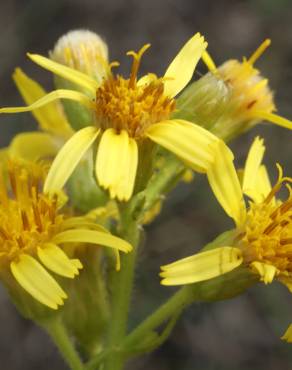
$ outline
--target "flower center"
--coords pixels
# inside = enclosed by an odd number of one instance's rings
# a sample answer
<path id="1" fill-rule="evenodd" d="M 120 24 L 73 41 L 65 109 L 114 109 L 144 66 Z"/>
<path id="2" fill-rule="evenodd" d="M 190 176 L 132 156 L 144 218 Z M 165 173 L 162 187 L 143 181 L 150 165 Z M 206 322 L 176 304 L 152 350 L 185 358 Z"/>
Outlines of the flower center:
<path id="1" fill-rule="evenodd" d="M 38 247 L 44 242 L 49 240 L 64 217 L 57 215 L 57 197 L 51 199 L 38 191 L 42 184 L 45 174 L 42 167 L 42 169 L 31 168 L 28 170 L 14 162 L 10 162 L 8 166 L 8 172 L 11 191 L 11 196 L 10 196 L 2 175 L 0 179 L 0 264 L 17 259 L 18 255 L 22 253 L 27 253 L 31 255 L 35 255 Z"/>
<path id="2" fill-rule="evenodd" d="M 242 248 L 244 259 L 247 263 L 257 261 L 275 266 L 279 272 L 284 274 L 292 273 L 292 191 L 288 185 L 289 195 L 285 201 L 275 200 L 274 196 L 281 188 L 283 181 L 292 182 L 292 178 L 282 178 L 277 183 L 266 198 L 264 202 L 258 204 L 251 203 L 244 228 L 238 238 L 240 247 Z"/>
<path id="3" fill-rule="evenodd" d="M 129 79 L 125 79 L 119 75 L 115 76 L 111 73 L 96 92 L 96 115 L 98 123 L 102 129 L 113 128 L 118 131 L 126 130 L 131 137 L 139 139 L 143 137 L 146 129 L 151 125 L 167 119 L 175 107 L 175 100 L 164 95 L 164 85 L 162 80 L 153 75 L 149 75 L 149 83 L 142 83 L 137 82 L 137 75 L 143 53 L 151 46 L 147 44 L 137 53 L 131 51 L 126 54 L 133 57 L 131 72 Z"/>

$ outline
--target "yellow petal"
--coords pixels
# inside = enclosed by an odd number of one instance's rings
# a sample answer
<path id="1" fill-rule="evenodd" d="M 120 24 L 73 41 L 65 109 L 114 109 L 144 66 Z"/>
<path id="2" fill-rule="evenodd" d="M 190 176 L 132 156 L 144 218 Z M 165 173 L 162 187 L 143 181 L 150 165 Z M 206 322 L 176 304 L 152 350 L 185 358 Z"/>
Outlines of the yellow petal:
<path id="1" fill-rule="evenodd" d="M 87 96 L 82 93 L 76 91 L 70 90 L 59 89 L 51 92 L 46 95 L 30 105 L 25 107 L 8 107 L 0 109 L 0 113 L 19 113 L 32 111 L 40 108 L 47 104 L 48 104 L 58 99 L 67 99 L 77 101 L 85 106 L 90 109 L 95 109 L 95 105 Z"/>
<path id="2" fill-rule="evenodd" d="M 131 245 L 126 241 L 110 234 L 111 233 L 106 233 L 98 231 L 91 230 L 85 229 L 76 229 L 64 231 L 58 234 L 53 238 L 53 242 L 57 244 L 74 242 L 81 243 L 89 243 L 106 246 L 120 250 L 126 253 L 130 252 L 132 249 Z"/>
<path id="3" fill-rule="evenodd" d="M 262 164 L 259 169 L 257 178 L 254 187 L 254 192 L 249 192 L 249 196 L 255 201 L 253 202 L 262 202 L 268 195 L 271 192 L 272 188 L 269 176 L 266 167 Z M 272 202 L 274 203 L 275 202 L 275 198 L 273 198 Z"/>
<path id="4" fill-rule="evenodd" d="M 249 191 L 254 192 L 255 185 L 258 175 L 259 170 L 265 151 L 264 140 L 259 137 L 256 137 L 249 151 L 245 164 L 243 179 L 242 189 L 245 194 L 249 195 Z"/>
<path id="5" fill-rule="evenodd" d="M 9 156 L 12 157 L 20 158 L 31 161 L 34 161 L 55 156 L 59 148 L 60 144 L 53 136 L 47 133 L 37 132 L 27 132 L 16 135 L 12 141 L 9 147 Z"/>
<path id="6" fill-rule="evenodd" d="M 211 73 L 212 72 L 216 72 L 217 70 L 216 66 L 212 58 L 209 53 L 205 50 L 202 54 L 202 59 L 205 64 Z"/>
<path id="7" fill-rule="evenodd" d="M 67 137 L 72 135 L 73 131 L 70 126 L 58 102 L 52 102 L 32 112 L 39 124 L 41 129 L 50 133 L 60 136 Z M 48 94 L 38 83 L 27 76 L 20 68 L 16 68 L 13 77 L 18 89 L 22 96 L 26 104 L 29 105 L 33 103 Z"/>
<path id="8" fill-rule="evenodd" d="M 118 135 L 114 129 L 108 129 L 103 134 L 98 148 L 96 164 L 96 175 L 100 185 L 109 190 L 111 198 L 116 198 L 121 201 L 125 201 L 129 199 L 133 193 L 135 181 L 138 162 L 138 148 L 136 142 L 133 138 L 129 138 L 127 132 L 123 129 Z"/>
<path id="9" fill-rule="evenodd" d="M 100 225 L 88 220 L 86 217 L 72 217 L 63 221 L 61 226 L 63 230 L 67 229 L 76 228 L 87 228 L 99 231 L 105 232 L 109 232 L 106 228 Z"/>
<path id="10" fill-rule="evenodd" d="M 96 138 L 97 138 L 99 131 L 97 128 L 90 126 L 82 129 L 75 133 L 66 143 L 59 152 L 54 161 L 50 169 L 44 185 L 44 193 L 52 193 L 61 190 L 64 185 L 80 161 L 83 156 L 93 143 Z"/>
<path id="11" fill-rule="evenodd" d="M 166 80 L 164 81 L 165 94 L 171 97 L 176 96 L 188 83 L 192 77 L 197 64 L 207 46 L 207 42 L 204 42 L 204 37 L 197 33 L 186 43 L 171 63 L 167 69 L 164 76 Z"/>
<path id="12" fill-rule="evenodd" d="M 210 148 L 210 144 L 218 141 L 218 138 L 208 131 L 197 125 L 183 120 L 170 120 L 168 121 L 164 121 L 150 126 L 146 132 L 146 134 L 151 140 L 164 147 L 175 154 L 188 164 L 192 168 L 197 171 L 204 173 L 213 161 L 213 154 Z"/>
<path id="13" fill-rule="evenodd" d="M 277 272 L 277 268 L 275 266 L 260 262 L 256 261 L 254 262 L 252 262 L 251 265 L 256 271 L 260 276 L 262 281 L 266 284 L 272 283 L 273 280 Z"/>
<path id="14" fill-rule="evenodd" d="M 285 118 L 275 114 L 266 112 L 264 111 L 254 111 L 253 114 L 256 118 L 258 118 L 269 121 L 269 122 L 274 123 L 279 126 L 292 130 L 292 121 L 289 120 Z"/>
<path id="15" fill-rule="evenodd" d="M 37 300 L 43 304 L 53 309 L 57 309 L 59 305 L 63 305 L 64 304 L 63 300 L 68 297 L 66 294 L 52 276 L 32 257 L 23 253 L 19 258 L 19 262 L 12 262 L 10 266 L 12 274 L 20 285 L 30 294 Z"/>
<path id="16" fill-rule="evenodd" d="M 77 268 L 76 265 L 76 261 L 74 262 L 56 245 L 52 243 L 45 243 L 42 247 L 38 247 L 38 256 L 41 262 L 49 269 L 59 275 L 69 278 L 73 278 L 77 275 L 79 275 L 79 268 L 83 268 L 81 262 L 79 261 L 81 267 Z"/>
<path id="17" fill-rule="evenodd" d="M 239 249 L 230 247 L 221 247 L 204 252 L 198 253 L 190 257 L 185 258 L 168 265 L 161 267 L 162 271 L 160 275 L 163 279 L 161 282 L 162 285 L 180 285 L 193 283 L 208 280 L 224 274 L 238 267 L 243 261 L 241 252 Z"/>
<path id="18" fill-rule="evenodd" d="M 87 89 L 95 96 L 96 91 L 99 85 L 94 79 L 87 75 L 81 72 L 53 61 L 40 55 L 27 53 L 28 57 L 37 64 L 59 76 L 64 78 L 78 85 Z"/>
<path id="19" fill-rule="evenodd" d="M 282 335 L 281 339 L 287 342 L 288 343 L 292 343 L 292 324 L 290 324 L 288 328 L 285 332 L 283 336 Z"/>
<path id="20" fill-rule="evenodd" d="M 262 159 L 265 151 L 265 147 L 262 138 L 261 140 L 258 136 L 254 141 L 250 149 L 245 165 L 243 176 L 243 184 L 242 186 L 244 194 L 248 195 L 253 201 L 258 203 L 263 201 L 270 192 L 272 188 L 266 167 L 263 165 L 261 165 Z"/>
<path id="21" fill-rule="evenodd" d="M 211 187 L 218 201 L 229 216 L 235 221 L 236 225 L 240 225 L 243 221 L 246 214 L 246 210 L 243 198 L 243 196 L 240 184 L 233 162 L 233 155 L 229 148 L 225 144 L 224 142 L 219 141 L 213 145 L 214 153 L 214 161 L 207 173 L 208 179 Z"/>

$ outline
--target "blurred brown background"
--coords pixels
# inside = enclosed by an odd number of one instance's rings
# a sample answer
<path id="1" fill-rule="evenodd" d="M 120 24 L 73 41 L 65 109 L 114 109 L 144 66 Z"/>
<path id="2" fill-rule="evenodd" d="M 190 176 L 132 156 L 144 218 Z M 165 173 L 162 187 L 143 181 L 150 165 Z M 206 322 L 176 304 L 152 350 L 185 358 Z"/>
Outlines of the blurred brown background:
<path id="1" fill-rule="evenodd" d="M 21 102 L 10 76 L 16 66 L 20 66 L 50 89 L 52 87 L 50 74 L 33 65 L 24 55 L 28 51 L 46 54 L 62 34 L 74 28 L 86 28 L 101 34 L 109 44 L 111 58 L 122 61 L 122 71 L 127 71 L 130 65 L 124 53 L 130 49 L 136 49 L 150 41 L 153 47 L 143 59 L 143 71 L 151 71 L 161 74 L 181 46 L 193 33 L 200 31 L 209 40 L 209 49 L 218 65 L 229 58 L 247 56 L 267 37 L 272 38 L 272 46 L 256 64 L 270 80 L 271 87 L 276 91 L 276 100 L 279 111 L 284 116 L 292 118 L 292 4 L 291 0 L 218 1 L 206 0 L 160 0 L 134 1 L 110 0 L 106 1 L 79 0 L 2 0 L 0 19 L 0 106 L 17 105 Z M 171 338 L 156 352 L 130 364 L 128 369 L 183 370 L 291 370 L 292 346 L 279 341 L 279 337 L 292 320 L 292 299 L 286 288 L 275 283 L 268 287 L 259 285 L 236 299 L 212 304 L 200 303 L 189 308 L 178 323 Z M 162 301 L 173 289 L 159 286 L 158 272 L 160 264 L 166 263 L 175 258 L 190 255 L 219 233 L 232 225 L 212 196 L 204 178 L 198 177 L 193 185 L 182 185 L 174 192 L 157 220 L 147 228 L 148 236 L 140 257 L 142 264 L 137 273 L 137 281 L 133 303 L 133 325 Z M 19 316 L 1 289 L 0 300 L 0 370 L 22 370 L 67 369 L 48 337 L 32 324 Z M 266 161 L 276 177 L 274 162 L 281 162 L 287 174 L 291 173 L 292 158 L 289 154 L 291 146 L 291 134 L 286 130 L 269 125 L 262 125 L 231 144 L 239 163 L 242 164 L 249 145 L 256 134 L 265 136 L 267 147 Z M 35 128 L 35 123 L 29 114 L 1 116 L 0 146 L 6 146 L 17 131 Z M 201 63 L 197 76 L 206 70 Z"/>

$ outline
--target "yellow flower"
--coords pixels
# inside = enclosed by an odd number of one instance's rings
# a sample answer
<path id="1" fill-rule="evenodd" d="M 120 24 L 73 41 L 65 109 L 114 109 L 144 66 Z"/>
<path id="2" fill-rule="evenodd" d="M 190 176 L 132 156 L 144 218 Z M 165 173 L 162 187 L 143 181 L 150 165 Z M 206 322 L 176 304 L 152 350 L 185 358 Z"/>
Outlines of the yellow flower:
<path id="1" fill-rule="evenodd" d="M 207 173 L 210 185 L 219 202 L 228 215 L 235 221 L 236 227 L 231 245 L 200 253 L 169 265 L 162 267 L 162 284 L 171 285 L 191 283 L 208 279 L 221 275 L 242 264 L 250 269 L 254 273 L 266 284 L 271 283 L 275 278 L 286 286 L 292 293 L 292 191 L 288 184 L 288 198 L 283 201 L 275 197 L 280 190 L 283 184 L 292 182 L 292 178 L 283 177 L 281 168 L 278 164 L 279 176 L 277 183 L 272 188 L 265 166 L 261 164 L 265 149 L 262 139 L 257 137 L 252 145 L 247 158 L 243 174 L 242 184 L 241 185 L 233 163 L 233 158 L 220 143 L 215 144 L 215 161 L 210 167 Z M 249 205 L 246 209 L 243 195 L 250 197 Z"/>
<path id="2" fill-rule="evenodd" d="M 92 111 L 92 125 L 76 132 L 63 147 L 58 154 L 49 172 L 44 188 L 45 192 L 54 193 L 62 188 L 83 156 L 94 142 L 98 143 L 95 171 L 99 184 L 109 191 L 111 198 L 116 198 L 121 201 L 128 200 L 133 193 L 138 163 L 138 146 L 144 140 L 149 139 L 171 151 L 184 161 L 193 169 L 200 172 L 205 172 L 213 159 L 213 154 L 210 148 L 210 144 L 217 142 L 218 138 L 198 125 L 179 119 L 169 119 L 175 108 L 175 102 L 174 97 L 185 87 L 192 77 L 195 68 L 207 44 L 201 35 L 196 33 L 183 47 L 167 69 L 163 77 L 159 78 L 153 74 L 148 74 L 137 81 L 137 75 L 142 55 L 150 45 L 146 45 L 137 53 L 132 51 L 128 53 L 133 59 L 130 77 L 126 79 L 112 73 L 111 69 L 115 63 L 108 66 L 108 73 L 101 83 L 81 72 L 59 64 L 42 56 L 29 54 L 30 58 L 39 65 L 85 89 L 87 94 L 77 91 L 61 89 L 54 91 L 27 107 L 19 108 L 2 108 L 0 112 L 4 113 L 23 112 L 37 109 L 57 99 L 67 99 L 79 102 Z"/>
<path id="3" fill-rule="evenodd" d="M 266 120 L 288 129 L 292 129 L 292 122 L 274 113 L 276 109 L 272 92 L 268 84 L 268 80 L 261 75 L 260 71 L 255 68 L 254 64 L 270 44 L 272 42 L 267 38 L 251 56 L 249 59 L 243 58 L 242 62 L 234 59 L 226 62 L 217 68 L 209 54 L 205 51 L 201 57 L 210 70 L 218 79 L 223 80 L 229 89 L 231 94 L 229 98 L 233 105 L 228 110 L 228 114 L 234 119 L 230 121 L 230 127 L 227 129 L 232 133 L 237 130 L 244 131 L 250 128 L 261 121 Z M 212 130 L 215 134 L 219 134 L 224 129 L 227 131 L 226 124 L 224 116 L 223 119 L 217 121 Z M 231 134 L 227 132 L 226 136 Z"/>
<path id="4" fill-rule="evenodd" d="M 2 175 L 0 178 L 0 275 L 5 283 L 11 287 L 11 280 L 16 282 L 27 292 L 37 300 L 50 308 L 55 309 L 64 304 L 64 300 L 68 297 L 55 278 L 49 271 L 66 278 L 73 278 L 78 275 L 82 265 L 78 259 L 70 258 L 67 254 L 74 255 L 74 248 L 78 247 L 78 243 L 86 243 L 96 245 L 103 245 L 126 253 L 131 251 L 131 247 L 127 242 L 112 235 L 102 227 L 85 217 L 71 217 L 60 211 L 59 206 L 60 196 L 49 197 L 40 190 L 45 174 L 37 165 L 24 166 L 15 161 L 10 161 L 8 166 L 11 193 L 5 184 Z M 65 246 L 67 253 L 63 252 Z"/>

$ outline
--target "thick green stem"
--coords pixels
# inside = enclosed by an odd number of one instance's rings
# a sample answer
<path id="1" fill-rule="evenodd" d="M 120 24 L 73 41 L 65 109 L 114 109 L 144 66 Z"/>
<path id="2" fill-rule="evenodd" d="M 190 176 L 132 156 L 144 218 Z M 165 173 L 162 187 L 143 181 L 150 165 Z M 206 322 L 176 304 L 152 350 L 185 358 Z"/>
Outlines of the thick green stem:
<path id="1" fill-rule="evenodd" d="M 129 308 L 131 299 L 132 290 L 136 258 L 140 232 L 136 221 L 133 217 L 131 211 L 128 206 L 121 214 L 121 231 L 120 236 L 124 239 L 130 242 L 133 247 L 133 251 L 126 255 L 121 255 L 121 270 L 114 273 L 112 287 L 112 309 L 107 341 L 107 349 L 111 350 L 119 346 L 126 334 Z M 107 358 L 104 364 L 104 368 L 107 370 L 118 370 L 123 368 L 123 358 L 117 354 Z"/>
<path id="2" fill-rule="evenodd" d="M 62 322 L 59 318 L 51 320 L 42 325 L 49 334 L 61 353 L 65 361 L 69 366 L 73 370 L 83 370 L 84 366 L 80 358 L 71 341 L 67 331 Z"/>
<path id="3" fill-rule="evenodd" d="M 127 336 L 121 346 L 122 351 L 131 350 L 132 347 L 136 347 L 148 336 L 146 335 L 150 333 L 172 317 L 183 310 L 187 306 L 191 304 L 195 300 L 196 296 L 196 292 L 193 286 L 185 286 L 181 288 L 163 304 L 153 313 L 149 316 L 135 329 Z"/>

